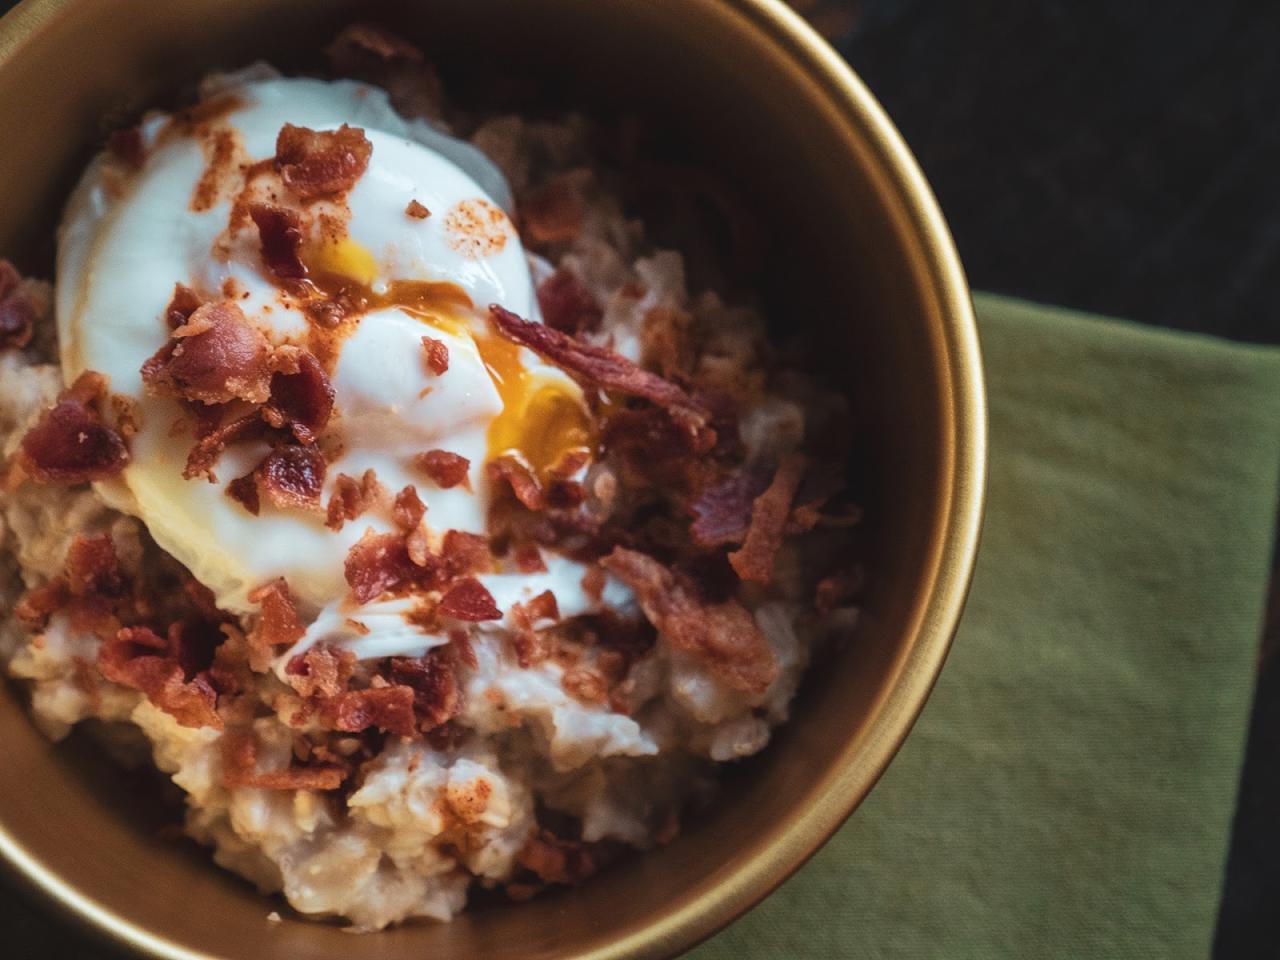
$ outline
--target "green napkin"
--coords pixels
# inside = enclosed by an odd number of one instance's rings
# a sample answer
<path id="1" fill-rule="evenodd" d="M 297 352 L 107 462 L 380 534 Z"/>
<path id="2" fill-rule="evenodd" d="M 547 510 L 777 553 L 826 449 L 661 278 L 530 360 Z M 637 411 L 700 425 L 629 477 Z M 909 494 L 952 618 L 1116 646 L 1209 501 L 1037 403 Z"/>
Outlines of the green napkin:
<path id="1" fill-rule="evenodd" d="M 948 663 L 913 733 L 875 790 L 834 839 L 778 893 L 690 956 L 694 960 L 773 958 L 1065 958 L 1093 960 L 1205 958 L 1210 952 L 1254 677 L 1280 466 L 1280 351 L 1172 333 L 981 295 L 976 305 L 988 378 L 991 438 L 987 517 L 972 593 Z"/>

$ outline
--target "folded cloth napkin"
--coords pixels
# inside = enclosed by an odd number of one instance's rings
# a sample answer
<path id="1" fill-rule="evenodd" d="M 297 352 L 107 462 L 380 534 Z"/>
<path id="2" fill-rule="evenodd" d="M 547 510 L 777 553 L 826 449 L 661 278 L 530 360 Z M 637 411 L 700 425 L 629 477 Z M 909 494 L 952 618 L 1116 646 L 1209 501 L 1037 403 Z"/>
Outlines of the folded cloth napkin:
<path id="1" fill-rule="evenodd" d="M 975 301 L 990 393 L 990 478 L 983 540 L 968 606 L 940 682 L 898 757 L 855 815 L 809 864 L 753 912 L 689 955 L 694 960 L 773 958 L 1181 958 L 1209 956 L 1251 700 L 1280 471 L 1280 351 L 1176 334 L 990 296 Z"/>

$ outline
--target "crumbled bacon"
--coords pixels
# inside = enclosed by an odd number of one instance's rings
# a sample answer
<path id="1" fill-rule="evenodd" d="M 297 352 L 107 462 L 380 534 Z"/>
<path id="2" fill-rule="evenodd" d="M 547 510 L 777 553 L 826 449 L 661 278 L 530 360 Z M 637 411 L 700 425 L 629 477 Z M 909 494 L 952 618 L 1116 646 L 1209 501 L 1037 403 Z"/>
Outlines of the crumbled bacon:
<path id="1" fill-rule="evenodd" d="M 442 340 L 425 335 L 421 339 L 424 349 L 427 367 L 432 374 L 439 376 L 445 373 L 449 368 L 449 348 Z"/>
<path id="2" fill-rule="evenodd" d="M 557 602 L 554 593 L 549 589 L 542 592 L 526 602 L 513 604 L 511 609 L 512 619 L 517 626 L 524 629 L 532 629 L 535 624 L 543 620 L 559 621 L 560 616 Z"/>
<path id="3" fill-rule="evenodd" d="M 374 469 L 369 469 L 364 472 L 359 482 L 345 474 L 339 474 L 336 479 L 327 509 L 326 526 L 335 531 L 341 530 L 345 522 L 356 519 L 377 502 L 383 491 L 377 480 Z"/>
<path id="4" fill-rule="evenodd" d="M 203 302 L 197 293 L 190 288 L 180 283 L 176 283 L 170 301 L 165 310 L 165 318 L 167 326 L 172 330 L 185 325 Z"/>
<path id="5" fill-rule="evenodd" d="M 291 646 L 303 637 L 305 632 L 287 583 L 283 578 L 277 578 L 254 589 L 248 596 L 249 601 L 259 606 L 261 611 L 258 619 L 248 637 L 251 649 L 269 653 L 280 647 Z"/>
<path id="6" fill-rule="evenodd" d="M 416 455 L 413 460 L 414 465 L 430 478 L 439 488 L 448 489 L 464 483 L 469 490 L 469 475 L 470 461 L 466 458 L 446 450 L 435 449 Z"/>
<path id="7" fill-rule="evenodd" d="M 590 599 L 599 602 L 603 595 L 604 589 L 607 583 L 607 576 L 602 568 L 596 566 L 590 566 L 581 578 L 581 585 L 584 592 Z"/>
<path id="8" fill-rule="evenodd" d="M 714 444 L 715 434 L 708 425 L 710 412 L 680 387 L 641 367 L 612 351 L 586 344 L 545 324 L 529 322 L 495 304 L 490 306 L 490 315 L 499 332 L 512 341 L 527 347 L 554 363 L 602 389 L 645 399 L 662 408 L 687 431 L 696 451 L 705 452 Z"/>
<path id="9" fill-rule="evenodd" d="M 750 525 L 741 548 L 729 554 L 729 562 L 742 579 L 765 584 L 771 580 L 775 555 L 782 543 L 792 501 L 803 477 L 807 464 L 806 458 L 798 453 L 784 457 L 767 489 L 753 500 Z"/>
<path id="10" fill-rule="evenodd" d="M 229 731 L 220 738 L 223 785 L 230 788 L 243 787 L 271 790 L 334 790 L 341 786 L 348 772 L 340 765 L 329 763 L 316 764 L 308 766 L 292 766 L 284 770 L 262 771 L 257 770 L 257 742 L 249 731 Z"/>
<path id="11" fill-rule="evenodd" d="M 85 371 L 59 397 L 54 406 L 43 414 L 21 441 L 20 462 L 25 473 L 39 482 L 71 484 L 103 479 L 118 474 L 129 462 L 129 453 L 121 436 L 101 421 L 101 404 L 107 385 L 101 374 Z"/>
<path id="12" fill-rule="evenodd" d="M 228 483 L 225 493 L 228 497 L 237 502 L 248 512 L 254 516 L 259 516 L 261 508 L 261 502 L 256 475 L 252 472 L 234 479 Z"/>
<path id="13" fill-rule="evenodd" d="M 565 268 L 559 268 L 539 284 L 537 291 L 537 299 L 545 324 L 571 335 L 597 329 L 603 317 L 603 309 L 575 274 Z"/>
<path id="14" fill-rule="evenodd" d="M 95 535 L 77 535 L 68 547 L 65 564 L 67 582 L 71 595 L 77 597 L 94 597 L 112 600 L 124 596 L 128 589 L 129 581 L 115 547 L 114 542 L 109 532 Z"/>
<path id="15" fill-rule="evenodd" d="M 69 600 L 69 587 L 65 577 L 58 577 L 28 591 L 14 608 L 14 616 L 31 630 L 41 629 L 47 624 L 49 617 L 63 607 Z"/>
<path id="16" fill-rule="evenodd" d="M 319 360 L 309 351 L 299 351 L 293 358 L 297 369 L 277 372 L 270 378 L 269 401 L 262 411 L 263 418 L 272 427 L 289 429 L 302 444 L 314 443 L 320 430 L 326 426 L 332 414 L 335 393 L 329 378 Z"/>
<path id="17" fill-rule="evenodd" d="M 130 167 L 134 169 L 139 169 L 144 165 L 146 154 L 145 147 L 141 131 L 137 125 L 127 127 L 114 130 L 107 136 L 107 147 L 110 152 Z"/>
<path id="18" fill-rule="evenodd" d="M 440 615 L 459 620 L 476 622 L 502 619 L 502 614 L 488 589 L 474 577 L 464 577 L 453 582 L 441 599 L 438 609 Z"/>
<path id="19" fill-rule="evenodd" d="M 411 485 L 407 485 L 395 496 L 392 512 L 394 521 L 401 530 L 409 532 L 419 527 L 426 512 L 426 508 L 418 494 L 416 488 Z"/>
<path id="20" fill-rule="evenodd" d="M 321 716 L 333 729 L 355 733 L 374 727 L 406 737 L 413 737 L 417 730 L 414 708 L 415 692 L 407 686 L 387 686 L 360 690 L 348 690 L 321 703 Z"/>
<path id="21" fill-rule="evenodd" d="M 777 676 L 778 666 L 775 656 L 751 614 L 736 601 L 709 603 L 699 596 L 693 584 L 645 554 L 618 547 L 600 561 L 603 567 L 634 590 L 647 618 L 671 646 L 705 662 L 709 670 L 731 688 L 755 695 L 762 694 Z"/>
<path id="22" fill-rule="evenodd" d="M 248 208 L 249 214 L 258 230 L 263 261 L 272 274 L 283 280 L 299 279 L 307 276 L 307 269 L 301 258 L 301 249 L 304 239 L 301 217 L 293 211 L 272 204 L 262 203 L 251 203 Z"/>
<path id="23" fill-rule="evenodd" d="M 217 693 L 207 676 L 202 674 L 187 677 L 179 658 L 171 648 L 171 642 L 144 627 L 121 629 L 101 645 L 98 657 L 98 668 L 106 680 L 141 691 L 152 703 L 172 716 L 181 726 L 222 728 L 223 723 L 216 711 Z"/>
<path id="24" fill-rule="evenodd" d="M 517 570 L 523 573 L 536 573 L 545 572 L 547 568 L 539 547 L 532 543 L 523 543 L 516 546 L 512 551 L 512 557 Z"/>
<path id="25" fill-rule="evenodd" d="M 343 193 L 351 189 L 366 170 L 373 148 L 362 129 L 344 124 L 336 131 L 318 131 L 287 123 L 279 131 L 276 143 L 275 166 L 285 184 L 296 196 L 306 201 Z"/>
<path id="26" fill-rule="evenodd" d="M 409 556 L 403 537 L 398 534 L 375 534 L 369 530 L 349 551 L 345 562 L 344 573 L 356 602 L 362 604 L 370 602 L 386 591 L 400 586 L 415 579 L 420 571 Z"/>
<path id="27" fill-rule="evenodd" d="M 226 423 L 217 426 L 201 436 L 193 446 L 189 454 L 183 473 L 184 479 L 192 479 L 203 474 L 207 475 L 211 482 L 215 479 L 211 468 L 228 444 L 247 439 L 264 430 L 265 425 L 256 412 L 234 418 Z"/>
<path id="28" fill-rule="evenodd" d="M 504 483 L 509 485 L 517 500 L 527 508 L 535 511 L 543 509 L 546 505 L 541 485 L 528 466 L 512 455 L 504 454 L 490 461 L 487 468 L 491 482 L 498 486 Z"/>
<path id="29" fill-rule="evenodd" d="M 430 215 L 430 210 L 416 199 L 412 199 L 406 207 L 406 215 L 414 219 L 427 219 Z"/>
<path id="30" fill-rule="evenodd" d="M 534 874 L 545 884 L 575 885 L 588 878 L 597 871 L 596 861 L 584 844 L 560 837 L 545 828 L 537 828 L 530 835 L 517 857 L 517 864 Z"/>
<path id="31" fill-rule="evenodd" d="M 355 669 L 356 659 L 352 652 L 322 645 L 313 647 L 302 654 L 294 656 L 285 667 L 286 680 L 301 697 L 334 697 L 344 691 Z"/>
<path id="32" fill-rule="evenodd" d="M 445 533 L 442 544 L 441 553 L 445 575 L 450 579 L 477 572 L 485 572 L 491 565 L 491 555 L 487 538 L 480 535 L 451 529 Z"/>
<path id="33" fill-rule="evenodd" d="M 320 451 L 312 447 L 287 445 L 274 448 L 256 468 L 255 474 L 260 488 L 270 502 L 279 509 L 320 509 L 320 499 L 326 472 L 326 461 Z"/>
<path id="34" fill-rule="evenodd" d="M 236 303 L 222 301 L 200 305 L 185 323 L 173 331 L 171 339 L 141 367 L 142 379 L 150 391 L 210 405 L 226 403 L 238 399 L 260 404 L 269 397 L 271 345 L 265 336 L 249 323 Z"/>
<path id="35" fill-rule="evenodd" d="M 750 525 L 754 500 L 768 487 L 770 477 L 764 472 L 747 468 L 732 474 L 720 483 L 702 490 L 690 506 L 695 518 L 690 530 L 693 540 L 701 546 L 708 547 L 742 543 Z"/>
<path id="36" fill-rule="evenodd" d="M 394 685 L 409 688 L 413 693 L 413 703 L 419 729 L 427 731 L 444 723 L 461 713 L 462 699 L 461 690 L 451 664 L 443 648 L 436 648 L 419 658 L 394 657 L 389 661 L 388 677 Z"/>

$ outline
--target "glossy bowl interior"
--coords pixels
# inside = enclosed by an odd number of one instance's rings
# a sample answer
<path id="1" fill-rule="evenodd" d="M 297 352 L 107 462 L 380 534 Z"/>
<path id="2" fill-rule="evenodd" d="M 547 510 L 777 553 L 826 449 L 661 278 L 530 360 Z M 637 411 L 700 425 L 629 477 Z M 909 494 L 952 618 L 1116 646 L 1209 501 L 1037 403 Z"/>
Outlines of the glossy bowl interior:
<path id="1" fill-rule="evenodd" d="M 414 926 L 364 938 L 305 921 L 265 922 L 272 904 L 196 855 L 159 838 L 127 786 L 105 763 L 73 745 L 53 748 L 31 727 L 15 690 L 0 691 L 7 768 L 0 789 L 0 853 L 44 893 L 137 951 L 166 957 L 337 960 L 420 958 L 656 957 L 676 952 L 712 932 L 763 896 L 821 844 L 872 786 L 912 724 L 939 670 L 962 606 L 975 554 L 984 474 L 985 438 L 980 364 L 967 290 L 944 223 L 914 163 L 873 100 L 830 50 L 781 4 L 768 0 L 458 0 L 388 4 L 377 16 L 421 43 L 457 80 L 453 94 L 498 75 L 555 103 L 640 112 L 679 152 L 732 183 L 765 225 L 764 283 L 779 330 L 808 327 L 824 344 L 815 361 L 850 389 L 865 467 L 867 589 L 864 616 L 854 638 L 809 678 L 786 725 L 766 752 L 734 772 L 716 815 L 699 819 L 672 845 L 622 863 L 578 890 L 515 906 L 483 907 L 444 926 Z M 63 198 L 106 128 L 149 104 L 168 103 L 206 69 L 266 58 L 289 67 L 319 66 L 318 49 L 339 23 L 372 11 L 325 0 L 30 0 L 0 24 L 0 250 L 28 269 L 48 272 L 52 232 Z"/>

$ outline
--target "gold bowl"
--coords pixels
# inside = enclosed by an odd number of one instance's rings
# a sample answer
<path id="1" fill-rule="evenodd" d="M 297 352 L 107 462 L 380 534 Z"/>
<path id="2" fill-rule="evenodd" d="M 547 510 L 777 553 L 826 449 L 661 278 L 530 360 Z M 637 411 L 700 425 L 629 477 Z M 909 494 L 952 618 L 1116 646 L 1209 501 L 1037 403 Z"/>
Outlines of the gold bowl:
<path id="1" fill-rule="evenodd" d="M 945 223 L 918 168 L 883 111 L 834 51 L 778 0 L 405 0 L 376 9 L 330 0 L 28 0 L 0 22 L 0 185 L 0 251 L 31 271 L 48 273 L 54 226 L 64 197 L 107 128 L 150 104 L 165 104 L 206 70 L 266 58 L 289 69 L 315 67 L 323 41 L 350 18 L 379 19 L 421 44 L 450 73 L 536 82 L 552 103 L 639 112 L 704 168 L 732 183 L 766 227 L 767 271 L 777 325 L 806 325 L 823 339 L 816 362 L 849 386 L 865 463 L 866 563 L 870 575 L 857 634 L 810 675 L 787 723 L 764 753 L 730 774 L 720 803 L 669 846 L 621 862 L 578 889 L 521 904 L 481 906 L 446 925 L 416 925 L 368 936 L 346 936 L 335 926 L 290 918 L 269 924 L 270 902 L 199 855 L 159 838 L 137 795 L 107 763 L 75 744 L 53 747 L 31 726 L 16 690 L 0 689 L 0 723 L 5 731 L 5 774 L 0 789 L 0 852 L 15 872 L 77 918 L 143 955 L 182 959 L 348 960 L 434 957 L 538 960 L 669 956 L 693 945 L 753 905 L 813 854 L 871 788 L 914 723 L 942 664 L 962 607 L 977 547 L 985 469 L 985 421 L 981 367 L 968 290 Z"/>

